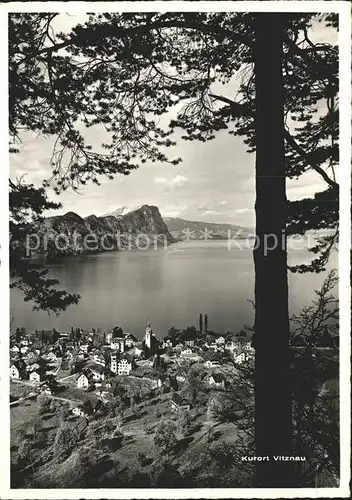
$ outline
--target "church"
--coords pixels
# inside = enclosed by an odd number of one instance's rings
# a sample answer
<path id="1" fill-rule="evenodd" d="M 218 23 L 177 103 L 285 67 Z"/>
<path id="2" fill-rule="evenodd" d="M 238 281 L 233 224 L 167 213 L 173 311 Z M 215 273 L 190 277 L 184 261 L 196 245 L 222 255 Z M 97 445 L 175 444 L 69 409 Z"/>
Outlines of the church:
<path id="1" fill-rule="evenodd" d="M 152 352 L 155 352 L 156 348 L 158 347 L 160 343 L 159 341 L 153 332 L 149 321 L 145 331 L 145 340 L 144 338 L 145 347 Z"/>

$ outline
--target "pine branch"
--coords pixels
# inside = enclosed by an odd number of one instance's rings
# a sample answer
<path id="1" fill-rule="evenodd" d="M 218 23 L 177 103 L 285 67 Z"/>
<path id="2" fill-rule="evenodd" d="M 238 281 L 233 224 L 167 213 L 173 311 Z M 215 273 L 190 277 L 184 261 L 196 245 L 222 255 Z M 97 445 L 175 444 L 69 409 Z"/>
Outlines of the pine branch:
<path id="1" fill-rule="evenodd" d="M 306 162 L 324 179 L 326 183 L 333 187 L 338 187 L 338 183 L 331 179 L 326 173 L 313 159 L 310 154 L 306 153 L 302 147 L 297 143 L 289 131 L 285 130 L 284 136 L 285 140 L 302 158 Z M 233 111 L 233 116 L 237 117 L 240 116 L 246 116 L 255 119 L 255 113 L 250 110 L 248 106 L 237 103 L 226 97 L 211 93 L 209 97 L 225 103 L 229 105 Z"/>

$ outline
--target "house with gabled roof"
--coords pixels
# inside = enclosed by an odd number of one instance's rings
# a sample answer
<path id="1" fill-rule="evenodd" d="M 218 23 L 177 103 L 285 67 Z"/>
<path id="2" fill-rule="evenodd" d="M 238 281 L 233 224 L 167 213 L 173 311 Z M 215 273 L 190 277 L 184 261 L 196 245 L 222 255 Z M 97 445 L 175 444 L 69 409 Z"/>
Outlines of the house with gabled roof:
<path id="1" fill-rule="evenodd" d="M 57 361 L 57 357 L 56 353 L 52 350 L 50 350 L 43 355 L 43 359 L 44 359 L 51 362 L 56 361 Z"/>
<path id="2" fill-rule="evenodd" d="M 248 361 L 248 354 L 244 351 L 240 352 L 242 353 L 236 354 L 235 354 L 234 358 L 234 362 L 237 364 L 241 364 L 247 361 Z"/>
<path id="3" fill-rule="evenodd" d="M 205 361 L 204 365 L 208 368 L 211 368 L 222 365 L 221 364 L 220 361 L 216 359 L 212 359 Z"/>
<path id="4" fill-rule="evenodd" d="M 138 342 L 136 343 L 135 343 L 131 350 L 132 350 L 132 352 L 133 356 L 138 357 L 142 356 L 144 351 L 143 348 L 143 344 L 142 342 Z"/>
<path id="5" fill-rule="evenodd" d="M 171 348 L 173 347 L 173 343 L 171 338 L 168 337 L 163 339 L 161 347 L 164 349 Z"/>
<path id="6" fill-rule="evenodd" d="M 30 344 L 29 338 L 26 336 L 21 336 L 21 338 L 20 342 L 22 346 L 29 346 Z"/>
<path id="7" fill-rule="evenodd" d="M 90 355 L 91 357 L 94 362 L 95 363 L 105 367 L 106 365 L 106 361 L 104 356 L 100 350 L 98 349 L 97 349 L 92 353 Z"/>
<path id="8" fill-rule="evenodd" d="M 134 335 L 130 333 L 126 333 L 125 336 L 125 343 L 127 348 L 130 348 L 134 346 L 134 344 L 138 342 L 138 340 Z"/>
<path id="9" fill-rule="evenodd" d="M 31 347 L 26 353 L 25 355 L 25 359 L 29 361 L 31 361 L 39 359 L 38 352 Z"/>
<path id="10" fill-rule="evenodd" d="M 21 360 L 16 360 L 11 364 L 10 369 L 10 378 L 19 379 L 25 378 L 25 374 L 26 372 L 25 367 L 25 363 Z"/>
<path id="11" fill-rule="evenodd" d="M 232 340 L 227 340 L 225 344 L 224 349 L 230 352 L 231 353 L 233 353 L 236 349 L 237 348 L 236 343 Z"/>
<path id="12" fill-rule="evenodd" d="M 53 391 L 50 385 L 46 382 L 40 384 L 39 391 L 40 393 L 44 393 L 50 395 L 54 394 L 53 393 Z"/>
<path id="13" fill-rule="evenodd" d="M 173 348 L 173 351 L 177 353 L 178 354 L 180 354 L 183 349 L 184 349 L 184 345 L 181 343 L 176 344 Z"/>
<path id="14" fill-rule="evenodd" d="M 90 347 L 89 344 L 85 343 L 81 344 L 80 343 L 79 349 L 82 353 L 87 354 Z"/>
<path id="15" fill-rule="evenodd" d="M 31 360 L 27 360 L 26 365 L 26 369 L 28 372 L 36 370 L 40 368 L 40 364 L 39 364 L 37 359 L 33 360 L 29 359 Z"/>
<path id="16" fill-rule="evenodd" d="M 83 417 L 87 416 L 86 415 L 85 410 L 84 412 L 83 406 L 84 405 L 80 404 L 76 406 L 72 409 L 72 414 L 76 416 Z"/>
<path id="17" fill-rule="evenodd" d="M 75 415 L 81 417 L 86 417 L 90 416 L 93 412 L 93 406 L 91 401 L 87 400 L 82 403 L 78 404 L 77 406 L 73 407 L 72 412 Z"/>
<path id="18" fill-rule="evenodd" d="M 216 387 L 214 388 L 225 390 L 226 386 L 226 380 L 223 374 L 219 373 L 214 373 L 209 376 L 209 386 L 212 387 Z"/>
<path id="19" fill-rule="evenodd" d="M 34 383 L 39 383 L 42 381 L 46 374 L 46 370 L 42 367 L 39 368 L 30 372 L 29 376 L 29 380 Z"/>
<path id="20" fill-rule="evenodd" d="M 175 377 L 177 382 L 182 383 L 184 383 L 186 381 L 187 377 L 187 372 L 184 370 L 179 370 Z"/>
<path id="21" fill-rule="evenodd" d="M 215 343 L 218 345 L 225 345 L 226 340 L 224 336 L 220 335 L 222 336 L 219 336 L 219 337 L 215 339 Z"/>
<path id="22" fill-rule="evenodd" d="M 91 362 L 86 365 L 86 370 L 92 374 L 92 379 L 93 377 L 94 382 L 100 382 L 104 380 L 106 375 L 109 374 L 109 370 L 104 366 L 103 365 L 92 362 Z"/>
<path id="23" fill-rule="evenodd" d="M 20 353 L 21 351 L 21 347 L 19 345 L 15 344 L 10 348 L 10 352 L 16 354 Z"/>
<path id="24" fill-rule="evenodd" d="M 188 401 L 181 397 L 178 393 L 174 393 L 171 398 L 171 409 L 176 412 L 181 410 L 185 411 L 189 411 L 190 409 L 190 405 Z"/>
<path id="25" fill-rule="evenodd" d="M 76 380 L 77 387 L 83 389 L 87 389 L 93 382 L 93 377 L 91 373 L 84 372 L 80 374 L 79 374 Z"/>

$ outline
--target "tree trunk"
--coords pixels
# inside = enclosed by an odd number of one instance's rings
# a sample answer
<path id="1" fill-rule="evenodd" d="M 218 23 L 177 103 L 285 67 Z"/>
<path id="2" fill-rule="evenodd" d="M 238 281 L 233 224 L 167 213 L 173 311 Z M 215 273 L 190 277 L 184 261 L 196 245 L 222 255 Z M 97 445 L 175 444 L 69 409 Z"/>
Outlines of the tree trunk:
<path id="1" fill-rule="evenodd" d="M 286 191 L 284 137 L 284 94 L 282 72 L 282 60 L 283 14 L 269 13 L 258 13 L 255 19 L 255 58 L 256 102 L 256 243 L 254 251 L 255 279 L 255 395 L 256 407 L 255 411 L 256 457 L 270 457 L 257 463 L 257 478 L 259 487 L 286 487 L 292 485 L 292 461 L 275 461 L 274 456 L 292 456 L 292 400 L 289 379 L 289 342 L 288 295 L 286 238 L 285 234 L 286 222 Z"/>

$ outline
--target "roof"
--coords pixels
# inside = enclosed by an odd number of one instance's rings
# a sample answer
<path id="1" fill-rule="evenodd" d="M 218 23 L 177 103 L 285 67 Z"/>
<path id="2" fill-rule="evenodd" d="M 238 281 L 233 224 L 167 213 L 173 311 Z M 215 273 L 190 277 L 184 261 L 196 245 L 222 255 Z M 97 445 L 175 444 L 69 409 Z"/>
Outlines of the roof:
<path id="1" fill-rule="evenodd" d="M 133 334 L 129 333 L 127 333 L 126 336 L 126 338 L 131 340 L 136 341 L 138 340 Z"/>
<path id="2" fill-rule="evenodd" d="M 128 361 L 128 362 L 132 362 L 132 358 L 133 360 L 132 356 L 131 356 L 127 354 L 124 354 L 120 357 L 119 361 L 124 360 L 124 359 Z"/>
<path id="3" fill-rule="evenodd" d="M 11 367 L 12 366 L 14 365 L 19 371 L 23 370 L 25 366 L 25 364 L 19 360 L 17 360 L 11 363 Z"/>
<path id="4" fill-rule="evenodd" d="M 100 349 L 96 348 L 91 352 L 91 354 L 96 355 L 98 355 L 103 356 L 103 355 Z"/>
<path id="5" fill-rule="evenodd" d="M 83 411 L 83 403 L 79 403 L 72 408 L 75 409 L 77 408 Z"/>
<path id="6" fill-rule="evenodd" d="M 93 406 L 94 410 L 98 409 L 105 406 L 104 405 L 103 400 L 99 399 L 95 402 L 93 402 Z"/>
<path id="7" fill-rule="evenodd" d="M 172 402 L 179 406 L 183 404 L 188 404 L 187 401 L 182 398 L 178 393 L 174 393 L 171 399 Z"/>
<path id="8" fill-rule="evenodd" d="M 107 370 L 105 366 L 91 362 L 87 364 L 87 369 L 95 372 L 102 373 L 106 371 Z"/>
<path id="9" fill-rule="evenodd" d="M 75 429 L 80 433 L 81 433 L 86 429 L 87 425 L 87 423 L 85 419 L 80 419 L 80 421 L 76 424 Z"/>
<path id="10" fill-rule="evenodd" d="M 30 376 L 34 373 L 38 373 L 36 374 L 41 375 L 45 374 L 46 370 L 44 368 L 40 367 L 39 368 L 34 370 L 30 372 L 29 376 Z"/>
<path id="11" fill-rule="evenodd" d="M 37 350 L 32 346 L 26 351 L 25 355 L 26 357 L 30 354 L 32 354 L 36 356 L 38 356 Z"/>
<path id="12" fill-rule="evenodd" d="M 88 372 L 84 371 L 86 372 L 84 372 L 77 374 L 76 381 L 82 376 L 84 376 L 89 380 L 92 376 L 92 374 Z"/>

